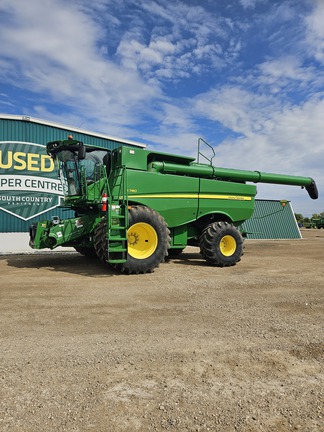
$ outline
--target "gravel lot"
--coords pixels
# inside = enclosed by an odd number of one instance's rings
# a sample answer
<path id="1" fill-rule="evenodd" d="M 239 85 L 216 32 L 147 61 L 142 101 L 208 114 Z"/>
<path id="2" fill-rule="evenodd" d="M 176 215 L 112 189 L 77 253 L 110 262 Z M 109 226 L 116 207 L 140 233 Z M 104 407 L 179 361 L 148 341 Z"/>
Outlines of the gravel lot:
<path id="1" fill-rule="evenodd" d="M 153 274 L 128 276 L 115 274 L 95 260 L 89 260 L 76 253 L 50 253 L 0 256 L 1 294 L 0 334 L 1 346 L 0 430 L 14 432 L 55 431 L 217 431 L 222 432 L 251 431 L 324 431 L 323 303 L 324 273 L 324 230 L 302 230 L 303 240 L 246 241 L 245 254 L 241 262 L 234 267 L 221 269 L 207 266 L 195 248 L 187 248 L 179 258 L 163 263 Z"/>

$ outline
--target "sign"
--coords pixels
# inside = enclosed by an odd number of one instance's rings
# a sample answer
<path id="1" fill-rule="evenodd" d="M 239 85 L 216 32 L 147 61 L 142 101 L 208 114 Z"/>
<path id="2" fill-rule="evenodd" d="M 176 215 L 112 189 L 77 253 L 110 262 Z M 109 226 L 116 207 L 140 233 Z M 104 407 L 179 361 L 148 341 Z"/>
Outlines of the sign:
<path id="1" fill-rule="evenodd" d="M 58 206 L 63 195 L 63 189 L 60 181 L 57 176 L 57 170 L 51 157 L 46 154 L 46 147 L 42 145 L 26 142 L 0 141 L 0 208 L 16 217 L 26 221 L 35 217 Z"/>

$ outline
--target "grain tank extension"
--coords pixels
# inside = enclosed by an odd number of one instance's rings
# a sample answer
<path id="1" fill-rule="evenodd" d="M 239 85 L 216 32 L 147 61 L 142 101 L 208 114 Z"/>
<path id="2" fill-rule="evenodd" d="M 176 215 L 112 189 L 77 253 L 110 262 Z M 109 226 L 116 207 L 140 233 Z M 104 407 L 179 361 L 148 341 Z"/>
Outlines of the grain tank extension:
<path id="1" fill-rule="evenodd" d="M 102 262 L 123 273 L 132 274 L 152 272 L 167 256 L 179 254 L 187 245 L 199 246 L 202 257 L 211 265 L 221 267 L 234 265 L 240 260 L 243 253 L 243 238 L 237 227 L 252 216 L 257 189 L 254 183 L 269 183 L 299 186 L 307 190 L 311 198 L 318 199 L 317 186 L 312 178 L 214 167 L 211 163 L 198 163 L 194 158 L 123 146 L 112 151 L 102 148 L 85 145 L 81 142 L 71 139 L 63 141 L 55 141 L 47 144 L 47 152 L 57 163 L 64 191 L 64 201 L 62 206 L 74 212 L 74 218 L 45 220 L 30 226 L 30 246 L 35 249 L 53 249 L 59 246 L 73 247 L 83 255 L 99 258 Z"/>

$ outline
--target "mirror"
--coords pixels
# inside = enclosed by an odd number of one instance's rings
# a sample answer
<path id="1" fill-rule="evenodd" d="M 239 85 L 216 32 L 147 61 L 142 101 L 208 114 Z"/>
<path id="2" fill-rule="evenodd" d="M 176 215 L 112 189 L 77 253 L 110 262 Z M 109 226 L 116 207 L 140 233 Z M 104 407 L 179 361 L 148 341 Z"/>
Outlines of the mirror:
<path id="1" fill-rule="evenodd" d="M 80 160 L 84 160 L 86 156 L 86 149 L 84 145 L 82 144 L 84 143 L 80 143 L 80 146 L 78 150 L 78 159 Z"/>

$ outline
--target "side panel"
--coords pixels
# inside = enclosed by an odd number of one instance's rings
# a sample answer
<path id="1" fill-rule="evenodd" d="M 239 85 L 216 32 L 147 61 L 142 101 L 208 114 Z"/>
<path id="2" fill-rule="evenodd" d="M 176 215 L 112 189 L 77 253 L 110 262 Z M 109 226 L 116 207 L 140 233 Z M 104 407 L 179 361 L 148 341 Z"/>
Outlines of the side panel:
<path id="1" fill-rule="evenodd" d="M 197 219 L 198 205 L 199 179 L 185 176 L 168 175 L 151 172 L 146 172 L 127 170 L 127 182 L 128 198 L 129 202 L 138 203 L 152 208 L 159 212 L 165 219 L 169 227 L 181 225 Z"/>
<path id="2" fill-rule="evenodd" d="M 254 206 L 254 198 L 256 194 L 256 186 L 239 183 L 209 179 L 200 179 L 199 209 L 198 214 L 198 218 L 206 214 L 216 213 L 221 213 L 229 217 L 236 224 L 250 218 L 253 212 Z"/>
<path id="3" fill-rule="evenodd" d="M 254 198 L 256 194 L 256 186 L 212 179 L 202 179 L 194 177 L 127 170 L 127 189 L 129 202 L 138 203 L 152 208 L 159 212 L 165 219 L 170 227 L 173 227 L 189 223 L 205 215 L 215 213 L 222 213 L 234 222 L 238 224 L 251 217 L 254 207 Z"/>

